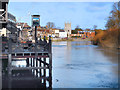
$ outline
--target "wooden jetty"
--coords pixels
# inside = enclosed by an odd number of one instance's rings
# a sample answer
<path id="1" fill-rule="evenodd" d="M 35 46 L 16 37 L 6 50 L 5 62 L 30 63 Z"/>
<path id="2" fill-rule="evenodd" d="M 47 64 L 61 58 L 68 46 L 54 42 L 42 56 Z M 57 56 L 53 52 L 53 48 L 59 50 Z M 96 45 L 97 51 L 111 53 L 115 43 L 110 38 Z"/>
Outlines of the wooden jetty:
<path id="1" fill-rule="evenodd" d="M 35 81 L 39 81 L 41 87 L 39 85 L 39 88 L 44 88 L 52 89 L 52 45 L 51 36 L 49 36 L 49 40 L 47 41 L 45 38 L 47 37 L 44 37 L 44 40 L 41 39 L 41 36 L 39 42 L 37 39 L 35 44 L 30 42 L 26 43 L 15 42 L 17 43 L 12 42 L 12 40 L 13 39 L 9 38 L 8 42 L 3 42 L 2 44 L 3 49 L 2 50 L 2 56 L 0 57 L 3 61 L 3 59 L 8 59 L 8 64 L 7 68 L 8 76 L 7 78 L 4 78 L 4 83 L 8 82 L 7 86 L 4 87 L 7 88 L 18 88 L 23 87 L 23 89 L 25 85 L 19 87 L 19 85 L 15 87 L 16 82 L 17 80 L 18 84 L 22 84 L 22 80 L 24 84 L 28 83 L 32 83 L 26 88 L 30 88 L 34 82 Z M 22 60 L 25 59 L 27 64 L 26 67 L 18 67 L 12 66 L 12 62 Z M 21 72 L 21 73 L 25 74 L 21 76 L 19 75 L 14 75 Z M 48 81 L 48 86 L 47 86 L 46 82 L 47 83 Z M 48 77 L 47 75 L 48 72 Z M 29 81 L 32 80 L 31 82 Z M 12 85 L 13 83 L 14 85 Z"/>

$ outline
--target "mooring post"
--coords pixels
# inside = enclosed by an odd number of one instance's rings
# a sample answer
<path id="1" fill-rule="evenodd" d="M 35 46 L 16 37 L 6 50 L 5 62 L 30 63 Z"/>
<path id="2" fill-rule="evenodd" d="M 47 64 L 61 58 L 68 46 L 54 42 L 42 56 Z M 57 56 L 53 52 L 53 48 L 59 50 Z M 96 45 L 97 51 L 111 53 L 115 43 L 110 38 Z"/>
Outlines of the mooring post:
<path id="1" fill-rule="evenodd" d="M 52 45 L 51 36 L 49 36 L 49 87 L 51 90 L 52 86 Z"/>

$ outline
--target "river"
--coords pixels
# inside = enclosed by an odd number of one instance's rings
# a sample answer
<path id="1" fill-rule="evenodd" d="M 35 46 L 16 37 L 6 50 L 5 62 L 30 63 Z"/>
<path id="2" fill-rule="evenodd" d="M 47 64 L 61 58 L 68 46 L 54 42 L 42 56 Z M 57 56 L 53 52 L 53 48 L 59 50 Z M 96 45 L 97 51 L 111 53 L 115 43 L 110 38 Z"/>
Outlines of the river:
<path id="1" fill-rule="evenodd" d="M 53 88 L 114 88 L 118 87 L 118 52 L 116 49 L 104 48 L 99 47 L 91 44 L 92 43 L 88 41 L 84 41 L 78 42 L 79 41 L 74 41 L 72 42 L 53 42 Z"/>

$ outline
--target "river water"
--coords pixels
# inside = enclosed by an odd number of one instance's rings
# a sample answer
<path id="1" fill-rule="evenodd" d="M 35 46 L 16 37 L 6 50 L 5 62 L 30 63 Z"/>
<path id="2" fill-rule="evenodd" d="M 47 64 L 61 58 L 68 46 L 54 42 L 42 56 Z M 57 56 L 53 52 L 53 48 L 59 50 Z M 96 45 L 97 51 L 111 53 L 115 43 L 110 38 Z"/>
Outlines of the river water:
<path id="1" fill-rule="evenodd" d="M 74 41 L 72 42 L 53 42 L 53 88 L 114 88 L 118 87 L 118 52 L 116 49 L 104 48 L 99 47 L 91 44 L 92 43 L 88 41 L 84 41 L 78 42 L 79 41 Z"/>

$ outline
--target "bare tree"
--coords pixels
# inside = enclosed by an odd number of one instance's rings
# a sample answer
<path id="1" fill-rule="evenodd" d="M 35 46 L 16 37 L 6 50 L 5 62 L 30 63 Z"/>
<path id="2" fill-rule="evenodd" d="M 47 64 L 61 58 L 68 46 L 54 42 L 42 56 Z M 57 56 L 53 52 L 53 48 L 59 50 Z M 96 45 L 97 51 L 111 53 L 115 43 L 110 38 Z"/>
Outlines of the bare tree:
<path id="1" fill-rule="evenodd" d="M 54 28 L 55 26 L 56 25 L 52 22 L 48 22 L 47 25 L 48 28 L 51 29 L 49 28 Z"/>
<path id="2" fill-rule="evenodd" d="M 97 25 L 94 25 L 93 28 L 95 31 L 97 29 Z"/>
<path id="3" fill-rule="evenodd" d="M 120 27 L 120 2 L 116 2 L 118 3 L 114 3 L 113 8 L 114 9 L 110 12 L 111 14 L 109 17 L 105 27 L 108 29 L 114 27 L 112 28 L 116 28 Z"/>

